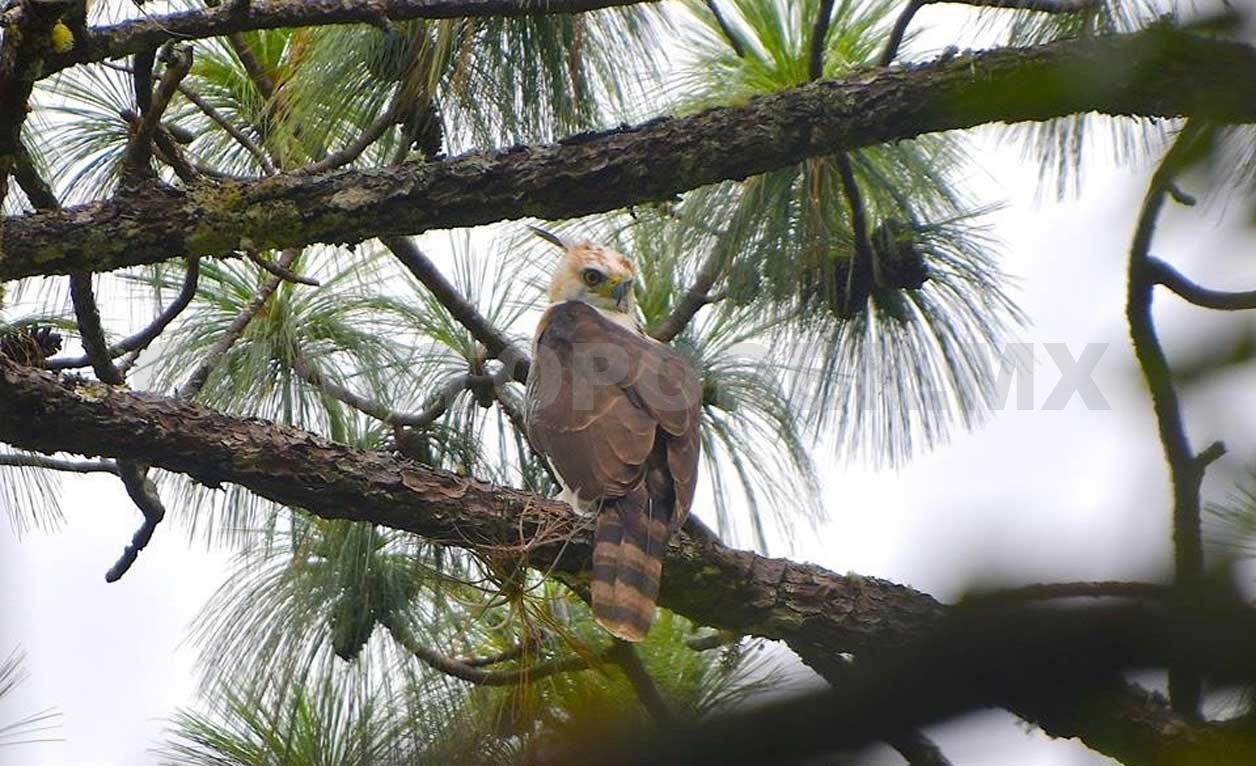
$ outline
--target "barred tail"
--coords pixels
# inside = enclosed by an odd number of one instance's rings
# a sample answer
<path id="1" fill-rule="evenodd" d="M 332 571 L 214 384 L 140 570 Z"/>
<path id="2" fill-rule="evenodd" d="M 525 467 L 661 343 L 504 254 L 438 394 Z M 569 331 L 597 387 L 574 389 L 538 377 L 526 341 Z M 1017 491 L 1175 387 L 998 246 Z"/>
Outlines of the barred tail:
<path id="1" fill-rule="evenodd" d="M 610 633 L 624 640 L 636 642 L 645 638 L 653 621 L 662 567 L 662 558 L 669 530 L 662 518 L 652 518 L 643 507 L 626 498 L 606 503 L 598 514 L 593 560 L 592 593 L 592 608 L 595 619 Z"/>

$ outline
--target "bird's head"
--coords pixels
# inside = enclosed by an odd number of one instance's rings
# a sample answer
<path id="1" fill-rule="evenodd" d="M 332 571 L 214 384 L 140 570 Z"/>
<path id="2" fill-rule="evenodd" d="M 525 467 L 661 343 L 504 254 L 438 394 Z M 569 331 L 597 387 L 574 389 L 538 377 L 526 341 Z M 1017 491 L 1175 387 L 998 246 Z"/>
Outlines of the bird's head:
<path id="1" fill-rule="evenodd" d="M 636 264 L 628 257 L 608 247 L 585 240 L 572 241 L 538 227 L 530 227 L 534 233 L 561 248 L 564 254 L 553 272 L 549 293 L 551 303 L 573 300 L 587 303 L 605 311 L 635 317 L 635 299 L 633 290 L 638 278 Z"/>

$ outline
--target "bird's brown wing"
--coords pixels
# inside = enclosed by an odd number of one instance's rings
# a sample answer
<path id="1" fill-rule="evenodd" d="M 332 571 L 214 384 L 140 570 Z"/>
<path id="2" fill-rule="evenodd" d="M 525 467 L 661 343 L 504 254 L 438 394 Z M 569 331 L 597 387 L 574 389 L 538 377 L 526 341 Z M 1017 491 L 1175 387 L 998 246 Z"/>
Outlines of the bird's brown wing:
<path id="1" fill-rule="evenodd" d="M 529 382 L 529 430 L 534 444 L 546 455 L 555 471 L 583 502 L 598 504 L 592 594 L 594 617 L 613 634 L 628 640 L 642 640 L 652 621 L 661 572 L 661 561 L 667 538 L 683 523 L 692 503 L 697 476 L 702 385 L 695 373 L 672 349 L 607 320 L 596 309 L 575 301 L 552 306 L 541 320 Z"/>
<path id="2" fill-rule="evenodd" d="M 529 384 L 529 430 L 535 444 L 544 452 L 565 483 L 587 502 L 623 496 L 644 481 L 648 460 L 660 440 L 665 464 L 657 467 L 669 476 L 676 502 L 674 518 L 667 519 L 672 530 L 679 528 L 693 501 L 699 455 L 699 431 L 702 385 L 692 368 L 671 348 L 614 323 L 586 304 L 572 301 L 552 306 L 541 320 Z"/>

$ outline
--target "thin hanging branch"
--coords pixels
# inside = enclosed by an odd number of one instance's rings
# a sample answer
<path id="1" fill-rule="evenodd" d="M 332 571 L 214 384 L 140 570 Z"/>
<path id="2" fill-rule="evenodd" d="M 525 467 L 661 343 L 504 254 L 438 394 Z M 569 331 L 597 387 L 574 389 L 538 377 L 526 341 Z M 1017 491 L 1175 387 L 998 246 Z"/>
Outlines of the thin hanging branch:
<path id="1" fill-rule="evenodd" d="M 246 255 L 248 259 L 269 273 L 287 282 L 316 287 L 320 287 L 320 282 L 314 278 L 297 274 L 289 269 L 269 260 L 254 250 L 246 250 Z"/>
<path id="2" fill-rule="evenodd" d="M 127 572 L 137 559 L 139 553 L 148 545 L 157 526 L 164 518 L 166 511 L 154 483 L 148 476 L 148 466 L 133 461 L 118 459 L 119 474 L 130 498 L 140 510 L 144 520 L 119 559 L 106 573 L 105 578 L 107 582 L 116 582 Z"/>
<path id="3" fill-rule="evenodd" d="M 588 670 L 595 667 L 605 661 L 613 646 L 599 650 L 587 656 L 578 655 L 550 660 L 532 666 L 506 670 L 484 670 L 435 651 L 421 644 L 409 629 L 397 618 L 388 618 L 381 622 L 399 644 L 423 663 L 446 675 L 483 686 L 513 686 L 522 683 L 533 682 L 556 674 Z"/>
<path id="4" fill-rule="evenodd" d="M 181 399 L 189 399 L 195 397 L 204 386 L 213 370 L 238 339 L 242 336 L 249 323 L 261 310 L 283 281 L 281 277 L 272 275 L 261 286 L 250 301 L 235 318 L 222 337 L 209 349 L 178 392 L 177 396 Z M 279 266 L 287 270 L 301 253 L 300 249 L 292 248 L 283 251 L 278 261 Z"/>
<path id="5" fill-rule="evenodd" d="M 395 410 L 380 402 L 357 394 L 329 380 L 313 367 L 304 357 L 299 356 L 292 361 L 293 370 L 305 381 L 332 398 L 342 402 L 367 415 L 390 425 L 423 429 L 429 426 L 442 416 L 458 395 L 474 386 L 482 384 L 494 385 L 494 377 L 466 373 L 450 377 L 417 413 L 408 413 Z"/>
<path id="6" fill-rule="evenodd" d="M 200 271 L 200 258 L 194 257 L 188 259 L 183 283 L 177 296 L 147 327 L 115 344 L 108 346 L 106 353 L 109 358 L 114 359 L 125 354 L 135 353 L 147 348 L 190 303 L 194 297 L 197 289 Z M 49 359 L 46 364 L 46 369 L 59 370 L 79 368 L 91 365 L 91 359 L 86 355 L 65 359 Z"/>
<path id="7" fill-rule="evenodd" d="M 887 67 L 892 63 L 905 36 L 907 28 L 917 12 L 926 4 L 929 0 L 910 0 L 900 13 L 890 33 L 878 63 L 882 67 Z"/>
<path id="8" fill-rule="evenodd" d="M 713 295 L 711 291 L 722 270 L 724 262 L 723 253 L 717 244 L 699 268 L 691 285 L 676 303 L 671 313 L 654 328 L 649 331 L 650 336 L 661 342 L 670 342 L 686 328 L 701 308 L 718 300 L 718 296 Z"/>
<path id="9" fill-rule="evenodd" d="M 816 80 L 823 77 L 824 54 L 835 0 L 820 0 L 820 6 L 813 24 L 809 60 L 809 75 L 811 80 Z"/>
<path id="10" fill-rule="evenodd" d="M 37 468 L 72 473 L 103 473 L 118 474 L 117 462 L 108 459 L 86 460 L 69 460 L 34 454 L 0 453 L 0 466 Z"/>
<path id="11" fill-rule="evenodd" d="M 148 466 L 137 461 L 119 458 L 117 462 L 117 472 L 128 494 L 143 516 L 143 522 L 117 562 L 106 572 L 106 582 L 114 582 L 121 578 L 135 562 L 139 554 L 151 540 L 156 528 L 164 518 L 166 512 L 154 483 L 148 477 Z M 109 356 L 98 309 L 92 289 L 90 274 L 76 273 L 71 275 L 71 295 L 83 344 L 96 376 L 104 383 L 120 387 L 125 381 Z"/>
<path id="12" fill-rule="evenodd" d="M 616 638 L 607 654 L 608 659 L 616 663 L 632 686 L 639 700 L 661 730 L 675 728 L 677 722 L 674 714 L 670 709 L 653 678 L 648 671 L 633 644 Z"/>
<path id="13" fill-rule="evenodd" d="M 442 306 L 486 348 L 491 356 L 501 361 L 509 371 L 509 375 L 521 383 L 526 383 L 530 360 L 527 352 L 498 329 L 471 304 L 410 239 L 402 237 L 385 237 L 380 240 L 415 277 L 429 290 Z"/>
<path id="14" fill-rule="evenodd" d="M 1203 576 L 1203 549 L 1200 516 L 1200 489 L 1204 475 L 1202 462 L 1193 451 L 1187 434 L 1180 403 L 1172 382 L 1169 364 L 1156 332 L 1152 310 L 1153 289 L 1164 272 L 1153 267 L 1149 253 L 1158 218 L 1174 178 L 1186 165 L 1202 140 L 1206 139 L 1211 130 L 1192 121 L 1185 126 L 1153 176 L 1142 206 L 1129 255 L 1126 315 L 1135 354 L 1150 392 L 1165 456 L 1169 466 L 1173 490 L 1173 528 L 1175 583 L 1188 589 L 1200 586 Z M 1202 687 L 1199 675 L 1177 668 L 1170 668 L 1170 695 L 1175 712 L 1192 719 L 1198 718 Z"/>

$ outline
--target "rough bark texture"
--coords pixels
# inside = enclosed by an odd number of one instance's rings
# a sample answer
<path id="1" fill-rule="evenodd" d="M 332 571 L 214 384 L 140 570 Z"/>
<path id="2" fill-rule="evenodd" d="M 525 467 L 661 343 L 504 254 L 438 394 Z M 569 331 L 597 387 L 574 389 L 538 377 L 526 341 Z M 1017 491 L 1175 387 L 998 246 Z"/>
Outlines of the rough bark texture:
<path id="1" fill-rule="evenodd" d="M 435 163 L 412 163 L 392 168 L 278 176 L 251 182 L 196 186 L 186 191 L 165 187 L 67 210 L 7 219 L 0 247 L 0 280 L 83 269 L 101 271 L 188 255 L 217 255 L 238 249 L 299 247 L 318 242 L 351 243 L 379 236 L 414 234 L 433 228 L 462 227 L 527 216 L 559 219 L 667 199 L 682 191 L 726 179 L 739 179 L 812 156 L 993 122 L 1039 120 L 1086 111 L 1164 117 L 1194 115 L 1229 123 L 1256 121 L 1256 49 L 1159 29 L 1143 33 L 973 54 L 915 67 L 876 70 L 839 81 L 820 81 L 732 107 L 717 108 L 687 117 L 658 119 L 638 126 L 577 136 L 552 145 L 518 147 L 490 154 L 473 154 Z"/>
<path id="2" fill-rule="evenodd" d="M 1 18 L 6 30 L 0 49 L 0 202 L 5 199 L 8 177 L 17 162 L 22 126 L 27 115 L 27 103 L 35 83 L 43 74 L 45 60 L 52 52 L 51 30 L 70 6 L 72 0 L 32 0 L 8 10 Z"/>
<path id="3" fill-rule="evenodd" d="M 49 61 L 47 75 L 76 64 L 101 61 L 154 49 L 167 42 L 209 38 L 256 30 L 363 23 L 383 27 L 390 21 L 476 17 L 517 17 L 535 15 L 578 13 L 612 7 L 645 3 L 652 0 L 254 0 L 250 2 L 225 2 L 217 6 L 162 15 L 147 15 L 143 18 L 90 29 L 86 39 L 68 52 Z"/>
<path id="4" fill-rule="evenodd" d="M 389 454 L 336 444 L 308 432 L 263 421 L 225 415 L 201 406 L 18 366 L 0 358 L 0 441 L 39 452 L 70 451 L 89 456 L 125 457 L 190 476 L 211 487 L 229 481 L 280 503 L 301 507 L 323 517 L 361 520 L 409 531 L 432 541 L 456 546 L 518 552 L 526 564 L 579 583 L 591 569 L 592 525 L 564 504 L 435 469 Z M 787 640 L 820 673 L 842 653 L 895 646 L 941 615 L 944 608 L 928 595 L 878 579 L 836 575 L 819 567 L 759 556 L 683 535 L 669 547 L 659 603 L 702 623 L 746 634 Z"/>
<path id="5" fill-rule="evenodd" d="M 224 415 L 197 405 L 16 365 L 0 357 L 0 442 L 39 452 L 63 451 L 133 460 L 187 475 L 209 486 L 232 482 L 277 502 L 302 507 L 320 516 L 365 521 L 415 533 L 435 542 L 503 554 L 514 551 L 523 564 L 555 575 L 577 587 L 586 582 L 591 562 L 592 526 L 561 503 L 434 469 L 400 457 L 337 444 L 307 432 L 261 420 Z M 849 670 L 842 653 L 873 656 L 908 645 L 940 622 L 948 609 L 924 593 L 876 578 L 836 574 L 816 566 L 763 557 L 679 533 L 669 546 L 659 603 L 696 621 L 736 633 L 781 639 L 822 676 L 839 682 Z M 1188 752 L 1214 752 L 1229 742 L 1224 726 L 1191 726 L 1173 713 L 1162 698 L 1131 686 L 1094 705 L 1023 702 L 1012 706 L 1014 712 L 1056 737 L 1080 737 L 1091 747 L 1128 764 L 1166 764 Z M 1215 763 L 1241 763 L 1225 756 Z"/>

